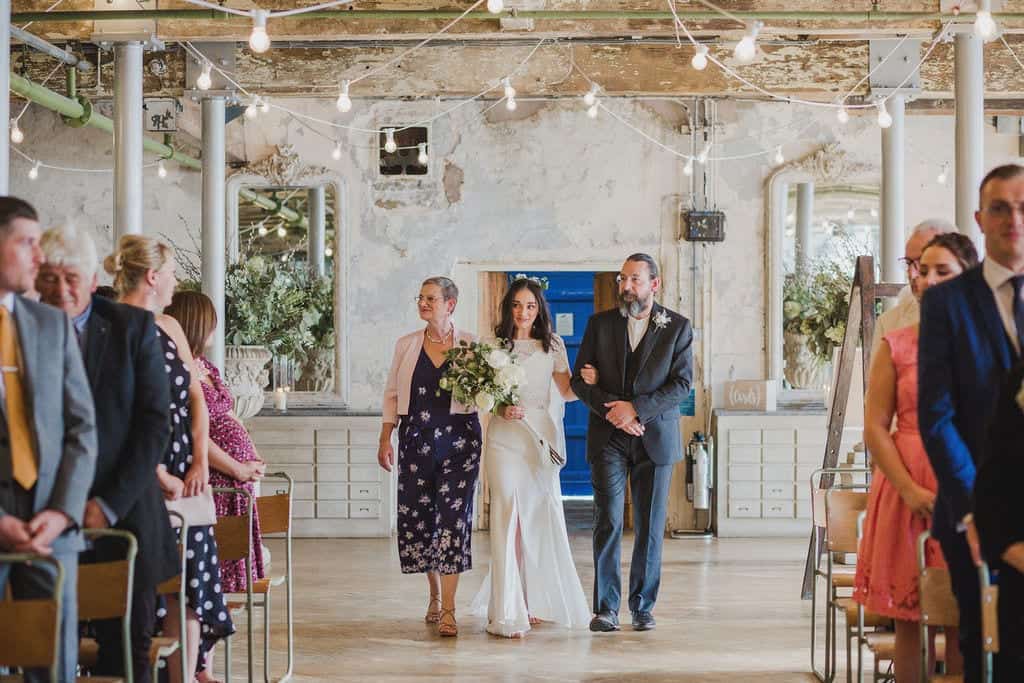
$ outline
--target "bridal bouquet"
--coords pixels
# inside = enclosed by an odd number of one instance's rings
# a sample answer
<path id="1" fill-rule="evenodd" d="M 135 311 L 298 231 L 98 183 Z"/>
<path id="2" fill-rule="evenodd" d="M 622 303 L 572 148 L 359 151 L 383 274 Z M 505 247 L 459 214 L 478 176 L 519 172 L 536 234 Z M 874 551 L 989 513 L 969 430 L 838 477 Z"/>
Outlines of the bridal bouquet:
<path id="1" fill-rule="evenodd" d="M 440 390 L 451 391 L 454 400 L 465 405 L 474 405 L 481 411 L 489 412 L 503 406 L 517 405 L 519 401 L 519 389 L 526 384 L 526 373 L 512 354 L 501 348 L 496 348 L 486 343 L 462 341 L 446 352 L 448 367 L 439 382 Z M 553 464 L 560 466 L 565 463 L 565 458 L 523 418 L 522 422 L 541 443 L 542 449 L 546 449 Z"/>

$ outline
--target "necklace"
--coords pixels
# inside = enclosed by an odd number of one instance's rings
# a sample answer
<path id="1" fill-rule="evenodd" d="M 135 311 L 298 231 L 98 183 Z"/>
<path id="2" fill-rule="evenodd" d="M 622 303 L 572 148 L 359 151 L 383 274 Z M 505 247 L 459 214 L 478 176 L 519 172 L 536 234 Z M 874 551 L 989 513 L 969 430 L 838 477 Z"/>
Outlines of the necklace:
<path id="1" fill-rule="evenodd" d="M 433 343 L 438 344 L 443 344 L 447 342 L 452 336 L 454 331 L 454 327 L 455 326 L 451 325 L 448 330 L 440 339 L 436 339 L 430 336 L 430 327 L 426 328 L 425 333 L 427 340 Z"/>

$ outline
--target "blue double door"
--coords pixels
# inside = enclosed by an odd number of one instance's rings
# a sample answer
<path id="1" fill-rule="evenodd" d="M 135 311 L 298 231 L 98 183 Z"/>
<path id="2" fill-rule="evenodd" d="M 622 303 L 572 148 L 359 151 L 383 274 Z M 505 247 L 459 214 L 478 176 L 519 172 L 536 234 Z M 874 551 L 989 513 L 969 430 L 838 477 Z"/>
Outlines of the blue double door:
<path id="1" fill-rule="evenodd" d="M 595 273 L 591 272 L 527 272 L 528 276 L 547 277 L 550 286 L 545 293 L 551 310 L 553 327 L 566 344 L 570 366 L 574 365 L 587 322 L 594 311 Z M 573 401 L 565 405 L 564 425 L 567 448 L 567 461 L 560 474 L 562 496 L 593 496 L 589 465 L 586 460 L 586 430 L 588 419 L 588 410 L 580 401 Z"/>

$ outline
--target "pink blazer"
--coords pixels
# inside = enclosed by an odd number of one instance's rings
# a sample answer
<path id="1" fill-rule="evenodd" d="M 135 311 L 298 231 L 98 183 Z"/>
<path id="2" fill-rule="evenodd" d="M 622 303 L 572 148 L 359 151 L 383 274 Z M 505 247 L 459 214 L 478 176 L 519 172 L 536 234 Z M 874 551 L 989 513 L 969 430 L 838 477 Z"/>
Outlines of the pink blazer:
<path id="1" fill-rule="evenodd" d="M 397 340 L 393 359 L 389 373 L 383 399 L 383 422 L 397 425 L 399 416 L 408 414 L 410 399 L 412 377 L 423 346 L 424 333 L 422 329 L 401 337 Z M 467 414 L 476 412 L 475 406 L 467 406 L 459 403 L 453 399 L 451 403 L 451 414 Z M 455 343 L 462 341 L 470 342 L 477 341 L 474 334 L 455 329 Z"/>

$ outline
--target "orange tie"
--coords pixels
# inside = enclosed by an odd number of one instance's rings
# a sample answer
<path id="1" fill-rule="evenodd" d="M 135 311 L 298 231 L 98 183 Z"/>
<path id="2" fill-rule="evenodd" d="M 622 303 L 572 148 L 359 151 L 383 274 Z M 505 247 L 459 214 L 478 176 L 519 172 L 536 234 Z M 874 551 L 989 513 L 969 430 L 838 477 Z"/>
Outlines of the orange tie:
<path id="1" fill-rule="evenodd" d="M 36 483 L 38 472 L 25 405 L 18 361 L 20 347 L 17 333 L 11 315 L 5 306 L 0 305 L 0 363 L 3 367 L 3 375 L 7 423 L 8 427 L 13 477 L 25 490 L 29 490 Z"/>

